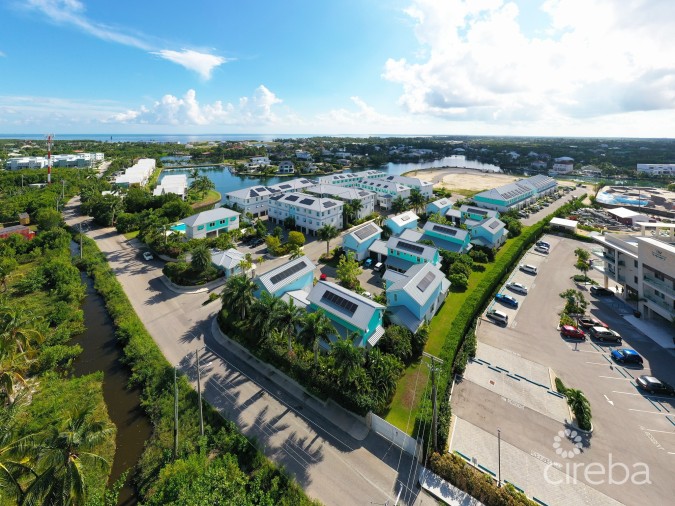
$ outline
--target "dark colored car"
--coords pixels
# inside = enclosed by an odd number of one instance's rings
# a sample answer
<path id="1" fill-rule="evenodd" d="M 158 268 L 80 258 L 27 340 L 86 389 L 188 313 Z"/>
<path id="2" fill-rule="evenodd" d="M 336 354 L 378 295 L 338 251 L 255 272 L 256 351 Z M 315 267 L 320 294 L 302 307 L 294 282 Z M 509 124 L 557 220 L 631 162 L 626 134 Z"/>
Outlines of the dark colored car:
<path id="1" fill-rule="evenodd" d="M 517 308 L 519 304 L 517 300 L 513 297 L 509 295 L 499 293 L 495 297 L 495 299 L 499 302 L 512 307 Z"/>
<path id="2" fill-rule="evenodd" d="M 616 331 L 600 326 L 595 326 L 588 329 L 588 331 L 591 337 L 598 340 L 602 342 L 607 341 L 614 341 L 620 344 L 622 343 L 622 337 Z"/>
<path id="3" fill-rule="evenodd" d="M 578 320 L 579 327 L 586 329 L 588 329 L 592 327 L 597 326 L 608 328 L 608 325 L 601 321 L 595 318 L 589 317 L 583 317 Z"/>
<path id="4" fill-rule="evenodd" d="M 320 278 L 320 280 L 327 280 L 327 274 L 325 273 L 321 273 Z"/>
<path id="5" fill-rule="evenodd" d="M 636 381 L 638 387 L 650 393 L 656 394 L 667 395 L 675 395 L 675 389 L 667 383 L 663 382 L 652 376 L 642 375 Z"/>
<path id="6" fill-rule="evenodd" d="M 595 297 L 614 296 L 614 292 L 604 287 L 593 286 L 589 289 L 591 294 L 597 296 Z"/>
<path id="7" fill-rule="evenodd" d="M 561 335 L 569 338 L 585 340 L 586 336 L 584 332 L 576 327 L 569 325 L 563 325 L 560 331 Z"/>
<path id="8" fill-rule="evenodd" d="M 612 350 L 611 355 L 612 359 L 619 363 L 626 364 L 634 364 L 643 365 L 643 359 L 635 350 L 624 348 Z"/>

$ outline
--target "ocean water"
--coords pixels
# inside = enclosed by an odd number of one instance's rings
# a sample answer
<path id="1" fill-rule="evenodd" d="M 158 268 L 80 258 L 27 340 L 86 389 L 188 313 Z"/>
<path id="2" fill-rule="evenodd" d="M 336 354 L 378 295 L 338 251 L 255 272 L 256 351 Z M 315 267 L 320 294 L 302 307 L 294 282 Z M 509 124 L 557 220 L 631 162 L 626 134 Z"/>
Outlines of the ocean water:
<path id="1" fill-rule="evenodd" d="M 104 142 L 145 142 L 168 143 L 185 143 L 215 141 L 243 141 L 247 140 L 258 141 L 272 141 L 276 139 L 291 139 L 317 137 L 317 134 L 55 134 L 55 140 L 88 140 Z M 20 134 L 0 134 L 0 139 L 41 140 L 45 140 L 46 134 Z M 344 134 L 335 137 L 344 137 L 363 138 L 367 135 Z M 368 135 L 374 137 L 416 137 L 412 135 L 405 136 L 391 135 Z"/>

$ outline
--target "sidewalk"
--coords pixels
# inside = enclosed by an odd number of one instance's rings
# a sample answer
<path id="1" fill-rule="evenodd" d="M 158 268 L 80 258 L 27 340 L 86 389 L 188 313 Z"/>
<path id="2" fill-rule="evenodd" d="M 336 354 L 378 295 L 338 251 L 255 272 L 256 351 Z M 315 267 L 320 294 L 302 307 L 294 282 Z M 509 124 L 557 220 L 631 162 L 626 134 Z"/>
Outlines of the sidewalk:
<path id="1" fill-rule="evenodd" d="M 280 371 L 255 357 L 241 345 L 228 337 L 221 330 L 215 317 L 211 325 L 211 333 L 215 340 L 234 354 L 241 360 L 248 363 L 263 374 L 288 393 L 305 404 L 350 435 L 355 440 L 362 441 L 367 437 L 370 431 L 364 420 L 359 419 L 357 415 L 350 413 L 331 400 L 323 401 L 306 391 L 303 387 Z"/>

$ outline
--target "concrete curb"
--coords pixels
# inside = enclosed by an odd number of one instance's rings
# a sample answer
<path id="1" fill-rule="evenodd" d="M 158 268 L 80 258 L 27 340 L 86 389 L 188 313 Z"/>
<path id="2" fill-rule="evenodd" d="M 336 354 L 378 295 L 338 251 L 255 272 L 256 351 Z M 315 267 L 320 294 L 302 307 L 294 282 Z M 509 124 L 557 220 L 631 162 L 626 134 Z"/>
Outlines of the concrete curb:
<path id="1" fill-rule="evenodd" d="M 227 278 L 223 277 L 203 285 L 189 286 L 185 286 L 177 285 L 164 275 L 159 278 L 166 287 L 175 293 L 184 294 L 196 294 L 208 292 L 213 289 L 225 284 Z"/>
<path id="2" fill-rule="evenodd" d="M 356 440 L 361 441 L 367 437 L 370 431 L 365 420 L 346 410 L 330 399 L 324 401 L 313 395 L 295 381 L 279 370 L 255 357 L 243 346 L 225 335 L 219 327 L 216 316 L 212 321 L 211 328 L 212 335 L 217 342 L 235 354 L 241 359 L 251 364 L 277 385 L 288 393 L 308 406 L 347 433 Z"/>

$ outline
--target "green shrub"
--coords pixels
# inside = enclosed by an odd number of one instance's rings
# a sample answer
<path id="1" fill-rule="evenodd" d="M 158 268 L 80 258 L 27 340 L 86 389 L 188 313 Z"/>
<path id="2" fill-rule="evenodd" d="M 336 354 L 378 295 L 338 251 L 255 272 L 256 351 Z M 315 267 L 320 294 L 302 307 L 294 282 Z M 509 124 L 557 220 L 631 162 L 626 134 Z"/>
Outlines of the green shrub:
<path id="1" fill-rule="evenodd" d="M 559 377 L 556 377 L 555 380 L 556 391 L 564 395 L 566 393 L 567 389 L 562 381 Z"/>
<path id="2" fill-rule="evenodd" d="M 448 280 L 450 281 L 451 285 L 451 289 L 454 291 L 465 291 L 468 287 L 469 282 L 468 278 L 465 274 L 461 273 L 456 273 L 448 276 Z"/>

